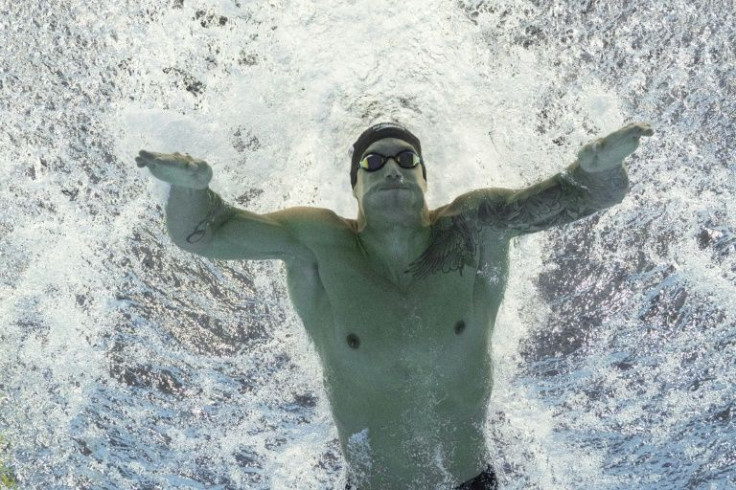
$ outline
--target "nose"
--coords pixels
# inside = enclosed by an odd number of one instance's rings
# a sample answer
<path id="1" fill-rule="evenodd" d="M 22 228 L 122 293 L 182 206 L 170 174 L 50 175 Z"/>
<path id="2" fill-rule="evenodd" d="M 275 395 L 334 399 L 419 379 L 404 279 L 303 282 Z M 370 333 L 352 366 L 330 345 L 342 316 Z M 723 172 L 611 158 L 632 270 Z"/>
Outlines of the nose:
<path id="1" fill-rule="evenodd" d="M 398 164 L 392 156 L 386 163 L 386 172 L 385 177 L 390 180 L 402 180 L 403 176 L 399 168 Z"/>

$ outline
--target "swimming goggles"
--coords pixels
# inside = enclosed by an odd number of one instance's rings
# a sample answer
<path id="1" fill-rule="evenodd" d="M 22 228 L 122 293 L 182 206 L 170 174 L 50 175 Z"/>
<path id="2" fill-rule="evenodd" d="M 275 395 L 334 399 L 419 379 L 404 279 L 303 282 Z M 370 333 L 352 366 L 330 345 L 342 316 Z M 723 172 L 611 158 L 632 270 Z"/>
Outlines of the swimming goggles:
<path id="1" fill-rule="evenodd" d="M 412 150 L 405 150 L 393 156 L 387 156 L 376 153 L 372 153 L 365 156 L 360 160 L 359 165 L 362 169 L 371 172 L 381 169 L 389 159 L 394 159 L 400 167 L 407 169 L 413 168 L 420 164 L 422 160 L 420 156 Z"/>

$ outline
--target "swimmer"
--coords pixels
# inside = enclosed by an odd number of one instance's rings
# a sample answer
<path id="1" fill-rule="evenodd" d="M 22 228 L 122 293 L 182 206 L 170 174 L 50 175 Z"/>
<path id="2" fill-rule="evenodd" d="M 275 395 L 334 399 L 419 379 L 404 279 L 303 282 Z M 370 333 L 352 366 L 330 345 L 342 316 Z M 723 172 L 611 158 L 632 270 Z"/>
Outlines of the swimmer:
<path id="1" fill-rule="evenodd" d="M 489 343 L 506 284 L 510 239 L 568 223 L 620 203 L 629 187 L 623 160 L 637 149 L 641 137 L 654 134 L 647 124 L 632 124 L 582 147 L 572 165 L 553 177 L 522 190 L 487 188 L 471 191 L 432 211 L 424 200 L 431 161 L 425 161 L 419 139 L 404 126 L 384 122 L 364 130 L 352 147 L 350 177 L 359 210 L 356 219 L 343 218 L 328 209 L 297 207 L 260 215 L 228 204 L 209 188 L 213 170 L 205 161 L 185 155 L 141 151 L 136 163 L 172 186 L 166 209 L 166 224 L 173 242 L 186 251 L 217 260 L 281 260 L 285 264 L 290 298 L 319 355 L 325 375 L 323 380 L 347 465 L 348 489 L 446 488 L 477 489 L 498 488 L 482 430 L 493 385 Z"/>

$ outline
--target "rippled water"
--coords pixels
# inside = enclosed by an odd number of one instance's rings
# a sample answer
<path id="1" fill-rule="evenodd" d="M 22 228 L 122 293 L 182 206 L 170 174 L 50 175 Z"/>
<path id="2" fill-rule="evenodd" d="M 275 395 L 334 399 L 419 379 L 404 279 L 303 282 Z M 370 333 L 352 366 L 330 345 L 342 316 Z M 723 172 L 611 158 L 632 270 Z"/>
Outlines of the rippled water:
<path id="1" fill-rule="evenodd" d="M 0 431 L 8 445 L 3 456 L 24 489 L 145 489 L 330 488 L 344 486 L 344 465 L 322 388 L 320 367 L 286 295 L 283 272 L 279 263 L 210 261 L 183 252 L 171 244 L 162 221 L 167 189 L 133 164 L 138 149 L 187 152 L 210 161 L 216 171 L 212 187 L 230 202 L 260 213 L 298 204 L 326 207 L 352 218 L 357 211 L 349 187 L 347 148 L 363 128 L 382 119 L 402 120 L 420 136 L 427 161 L 430 205 L 435 208 L 467 190 L 485 186 L 523 187 L 566 167 L 581 144 L 631 121 L 649 121 L 656 131 L 629 161 L 632 191 L 621 205 L 587 220 L 514 242 L 510 283 L 494 335 L 495 390 L 489 412 L 488 440 L 504 488 L 718 489 L 736 486 L 735 372 L 736 368 L 736 143 L 736 15 L 731 1 L 599 2 L 479 1 L 274 1 L 0 2 L 0 258 Z"/>

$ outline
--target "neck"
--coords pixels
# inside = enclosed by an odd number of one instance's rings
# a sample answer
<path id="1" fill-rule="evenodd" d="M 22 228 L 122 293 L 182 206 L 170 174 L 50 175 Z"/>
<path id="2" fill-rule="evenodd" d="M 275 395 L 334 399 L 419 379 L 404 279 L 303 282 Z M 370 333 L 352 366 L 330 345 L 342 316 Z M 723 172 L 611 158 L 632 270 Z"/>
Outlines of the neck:
<path id="1" fill-rule="evenodd" d="M 425 204 L 421 210 L 410 214 L 382 216 L 380 212 L 365 214 L 360 212 L 358 218 L 358 235 L 369 255 L 376 256 L 386 263 L 391 267 L 403 268 L 416 258 L 428 245 L 430 233 L 429 212 Z"/>

